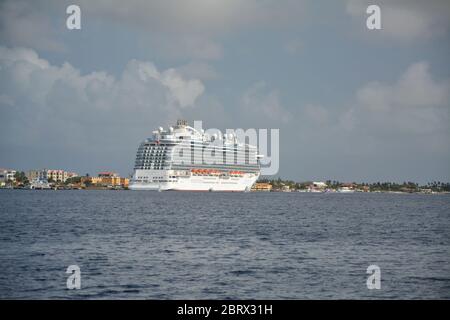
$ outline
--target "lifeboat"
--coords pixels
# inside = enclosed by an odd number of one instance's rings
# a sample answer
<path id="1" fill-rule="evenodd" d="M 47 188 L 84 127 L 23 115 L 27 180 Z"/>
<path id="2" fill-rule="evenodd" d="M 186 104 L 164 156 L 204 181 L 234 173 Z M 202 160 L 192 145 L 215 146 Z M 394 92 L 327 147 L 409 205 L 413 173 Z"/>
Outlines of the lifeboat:
<path id="1" fill-rule="evenodd" d="M 221 174 L 221 171 L 217 170 L 211 170 L 211 175 L 217 176 Z"/>
<path id="2" fill-rule="evenodd" d="M 227 173 L 225 173 L 219 170 L 213 169 L 191 169 L 190 172 L 194 175 L 200 175 L 219 176 L 223 175 Z M 232 175 L 242 175 L 243 173 L 239 171 L 231 171 L 227 174 Z"/>

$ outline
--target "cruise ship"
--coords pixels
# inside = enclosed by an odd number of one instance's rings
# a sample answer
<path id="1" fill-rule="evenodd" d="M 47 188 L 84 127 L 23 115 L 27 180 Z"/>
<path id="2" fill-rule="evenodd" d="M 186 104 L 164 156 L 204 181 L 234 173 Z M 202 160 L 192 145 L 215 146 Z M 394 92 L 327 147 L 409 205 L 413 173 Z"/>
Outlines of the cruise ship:
<path id="1" fill-rule="evenodd" d="M 238 192 L 249 191 L 260 175 L 260 160 L 262 156 L 258 154 L 257 147 L 237 140 L 236 134 L 206 134 L 203 130 L 199 131 L 192 127 L 184 120 L 178 120 L 176 125 L 165 130 L 161 127 L 153 132 L 153 136 L 143 141 L 138 148 L 133 175 L 130 181 L 129 190 L 147 190 L 166 191 L 170 190 L 187 191 L 233 191 Z"/>

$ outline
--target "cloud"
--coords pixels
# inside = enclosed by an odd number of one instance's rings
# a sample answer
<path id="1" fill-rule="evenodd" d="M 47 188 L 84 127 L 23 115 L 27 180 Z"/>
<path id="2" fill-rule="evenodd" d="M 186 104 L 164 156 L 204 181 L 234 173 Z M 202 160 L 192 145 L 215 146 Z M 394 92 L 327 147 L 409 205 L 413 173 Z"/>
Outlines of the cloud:
<path id="1" fill-rule="evenodd" d="M 288 25 L 298 24 L 305 7 L 304 1 L 292 0 L 273 1 L 241 0 L 216 1 L 206 0 L 191 0 L 187 1 L 179 0 L 154 1 L 138 0 L 131 0 L 126 3 L 118 0 L 107 1 L 81 1 L 82 5 L 89 9 L 90 13 L 125 23 L 144 27 L 148 30 L 166 33 L 176 33 L 206 35 L 218 35 L 244 28 L 265 27 L 280 27 Z"/>
<path id="2" fill-rule="evenodd" d="M 186 80 L 182 78 L 178 72 L 174 69 L 168 69 L 161 74 L 155 79 L 159 79 L 163 85 L 169 89 L 169 95 L 180 107 L 184 107 L 193 106 L 196 100 L 204 91 L 204 87 L 201 81 L 196 79 L 192 80 Z"/>
<path id="3" fill-rule="evenodd" d="M 38 57 L 37 53 L 30 49 L 0 47 L 0 71 L 2 76 L 2 83 L 10 89 L 5 93 L 14 92 L 36 103 L 43 105 L 47 103 L 47 98 L 53 94 L 61 85 L 70 88 L 79 94 L 79 98 L 89 103 L 102 99 L 109 100 L 111 96 L 117 95 L 116 99 L 121 99 L 120 95 L 132 92 L 138 95 L 134 97 L 126 97 L 138 100 L 145 97 L 146 92 L 159 91 L 164 93 L 165 98 L 164 102 L 167 106 L 183 108 L 193 106 L 196 100 L 204 91 L 204 84 L 199 79 L 186 79 L 176 70 L 171 68 L 161 72 L 150 62 L 144 62 L 132 60 L 128 63 L 120 79 L 116 79 L 105 72 L 94 72 L 82 76 L 79 71 L 68 63 L 64 63 L 61 67 L 52 65 L 47 61 Z M 151 100 L 147 103 L 151 107 Z M 11 81 L 7 84 L 8 80 L 7 75 Z"/>
<path id="4" fill-rule="evenodd" d="M 258 118 L 262 121 L 266 121 L 268 120 L 285 123 L 289 121 L 290 115 L 288 111 L 281 105 L 278 90 L 271 90 L 264 81 L 259 81 L 245 91 L 240 100 L 241 110 L 247 114 L 250 118 Z"/>
<path id="5" fill-rule="evenodd" d="M 81 1 L 81 6 L 92 18 L 108 23 L 118 24 L 141 31 L 141 41 L 150 43 L 153 51 L 159 51 L 164 58 L 184 59 L 189 58 L 197 60 L 219 60 L 225 55 L 222 42 L 227 36 L 248 30 L 273 29 L 290 27 L 300 25 L 305 9 L 305 1 L 299 0 L 266 1 L 252 0 L 229 0 L 225 1 L 209 0 L 172 0 L 160 1 L 130 0 L 125 3 L 119 0 L 101 1 L 86 1 Z"/>
<path id="6" fill-rule="evenodd" d="M 249 29 L 272 28 L 281 28 L 300 24 L 305 8 L 304 1 L 286 0 L 279 1 L 237 0 L 220 1 L 212 0 L 173 0 L 159 1 L 131 0 L 126 3 L 118 0 L 98 1 L 79 0 L 76 4 L 81 6 L 83 32 L 95 32 L 96 24 L 113 28 L 117 27 L 133 31 L 139 42 L 149 45 L 152 51 L 170 59 L 218 60 L 224 56 L 222 41 L 227 35 Z M 53 0 L 46 0 L 37 2 L 28 0 L 5 0 L 0 3 L 0 37 L 2 45 L 27 47 L 47 51 L 66 51 L 68 33 L 65 27 L 66 7 L 69 3 Z"/>
<path id="7" fill-rule="evenodd" d="M 206 63 L 202 62 L 198 62 L 194 61 L 182 66 L 178 67 L 177 70 L 180 74 L 187 78 L 195 78 L 203 80 L 213 80 L 219 78 L 219 75 L 215 69 L 210 65 Z"/>
<path id="8" fill-rule="evenodd" d="M 52 23 L 50 18 L 51 14 L 47 7 L 43 6 L 48 2 L 43 3 L 33 2 L 33 6 L 27 1 L 19 0 L 17 1 L 2 1 L 0 4 L 0 37 L 1 41 L 4 45 L 17 46 L 32 47 L 36 49 L 48 51 L 55 51 L 60 52 L 66 49 L 62 42 L 56 40 L 57 36 L 57 32 L 55 27 Z M 62 13 L 61 17 L 65 17 Z"/>
<path id="9" fill-rule="evenodd" d="M 289 148 L 285 157 L 298 159 L 302 165 L 300 169 L 295 162 L 285 164 L 293 170 L 302 170 L 305 179 L 335 179 L 343 181 L 356 180 L 381 181 L 385 180 L 402 181 L 411 180 L 425 182 L 431 179 L 444 180 L 449 178 L 450 146 L 448 142 L 450 135 L 450 78 L 436 78 L 427 62 L 422 61 L 411 64 L 392 81 L 370 81 L 356 88 L 345 105 L 332 105 L 308 104 L 298 109 L 294 119 L 295 126 L 290 125 L 283 127 L 284 142 Z M 300 160 L 298 150 L 304 155 Z M 289 136 L 295 137 L 289 141 Z"/>
<path id="10" fill-rule="evenodd" d="M 450 82 L 446 80 L 437 81 L 430 75 L 428 62 L 418 62 L 410 66 L 399 78 L 395 83 L 391 84 L 379 82 L 371 82 L 356 91 L 355 104 L 342 117 L 342 123 L 347 128 L 355 128 L 366 131 L 392 134 L 392 133 L 413 135 L 418 134 L 426 134 L 445 133 L 449 131 L 450 87 Z"/>
<path id="11" fill-rule="evenodd" d="M 301 146 L 312 154 L 327 159 L 331 153 L 336 157 L 336 161 L 354 168 L 363 166 L 357 162 L 364 160 L 367 166 L 385 162 L 387 155 L 397 160 L 409 158 L 411 166 L 420 166 L 425 157 L 431 166 L 434 162 L 436 167 L 423 172 L 442 170 L 442 159 L 449 158 L 450 148 L 448 141 L 450 134 L 450 79 L 437 79 L 431 74 L 429 64 L 423 61 L 412 64 L 392 82 L 382 81 L 371 81 L 356 89 L 347 106 L 322 106 L 318 104 L 308 104 L 301 108 L 295 118 L 298 125 L 297 132 L 301 133 L 298 139 Z M 389 168 L 394 176 L 397 164 L 389 163 Z M 378 172 L 376 167 L 367 168 L 368 172 Z M 361 176 L 366 175 L 361 170 Z"/>
<path id="12" fill-rule="evenodd" d="M 376 4 L 380 6 L 381 12 L 382 29 L 378 34 L 383 37 L 405 41 L 409 41 L 440 36 L 448 33 L 450 26 L 450 2 L 446 0 L 433 0 L 429 1 L 407 0 L 388 1 L 384 0 L 380 0 Z M 374 4 L 373 1 L 365 0 L 347 0 L 346 11 L 363 26 L 365 32 L 365 19 L 367 18 L 366 9 L 370 4 Z"/>
<path id="13" fill-rule="evenodd" d="M 8 48 L 0 46 L 0 110 L 2 119 L 9 119 L 0 127 L 1 135 L 0 144 L 5 152 L 2 157 L 14 156 L 20 146 L 30 152 L 39 146 L 44 146 L 41 152 L 37 152 L 35 156 L 45 158 L 46 147 L 57 153 L 70 154 L 81 153 L 87 159 L 97 158 L 98 163 L 108 163 L 109 159 L 115 159 L 114 153 L 127 150 L 125 160 L 133 157 L 135 145 L 161 123 L 171 123 L 188 109 L 195 109 L 197 101 L 204 93 L 205 89 L 201 80 L 184 76 L 174 68 L 159 71 L 153 63 L 134 60 L 129 61 L 118 78 L 103 71 L 96 71 L 84 74 L 68 63 L 57 66 L 39 57 L 34 50 L 22 48 Z M 130 142 L 132 147 L 129 151 Z M 70 159 L 65 160 L 70 163 Z"/>
<path id="14" fill-rule="evenodd" d="M 328 124 L 330 120 L 330 117 L 329 112 L 327 109 L 320 105 L 311 104 L 307 104 L 304 108 L 303 111 L 305 118 L 314 126 L 323 126 Z"/>

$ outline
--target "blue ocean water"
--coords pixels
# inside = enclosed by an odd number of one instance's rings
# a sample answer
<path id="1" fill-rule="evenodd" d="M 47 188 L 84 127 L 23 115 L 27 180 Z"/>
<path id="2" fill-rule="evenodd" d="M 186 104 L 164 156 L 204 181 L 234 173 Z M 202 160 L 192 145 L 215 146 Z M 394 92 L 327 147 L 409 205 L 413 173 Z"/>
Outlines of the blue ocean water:
<path id="1" fill-rule="evenodd" d="M 135 192 L 131 191 L 50 191 L 0 190 L 0 298 L 61 299 L 317 299 L 365 299 L 450 298 L 450 195 L 386 194 L 228 193 Z M 373 263 L 381 268 L 381 290 L 368 290 L 366 268 Z M 81 290 L 66 289 L 67 267 L 75 264 L 81 268 Z"/>

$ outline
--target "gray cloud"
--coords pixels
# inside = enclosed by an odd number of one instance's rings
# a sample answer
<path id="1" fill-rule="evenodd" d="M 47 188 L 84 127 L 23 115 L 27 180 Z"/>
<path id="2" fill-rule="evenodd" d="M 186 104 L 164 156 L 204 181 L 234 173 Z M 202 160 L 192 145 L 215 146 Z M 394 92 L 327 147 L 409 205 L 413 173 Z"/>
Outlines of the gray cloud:
<path id="1" fill-rule="evenodd" d="M 207 60 L 218 60 L 224 56 L 222 41 L 226 36 L 246 30 L 255 30 L 260 28 L 273 29 L 297 26 L 301 24 L 305 11 L 305 0 L 297 0 L 267 1 L 249 0 L 235 0 L 221 1 L 199 0 L 177 0 L 157 1 L 133 0 L 125 2 L 117 0 L 101 1 L 87 1 L 81 1 L 82 8 L 86 8 L 87 14 L 98 19 L 134 28 L 143 32 L 145 38 L 143 41 L 150 43 L 153 49 L 159 52 L 167 58 L 187 58 Z"/>
<path id="2" fill-rule="evenodd" d="M 51 3 L 47 1 L 36 2 L 36 5 L 30 5 L 29 1 L 21 0 L 16 1 L 2 1 L 0 4 L 0 38 L 4 45 L 31 47 L 37 49 L 49 51 L 56 51 L 60 52 L 66 49 L 62 42 L 57 40 L 57 29 L 61 30 L 62 24 L 59 28 L 55 28 L 50 19 L 50 14 L 49 9 L 53 9 L 52 6 L 45 6 Z M 64 18 L 63 13 L 60 18 Z"/>
<path id="3" fill-rule="evenodd" d="M 254 121 L 261 124 L 270 122 L 272 125 L 286 123 L 290 120 L 290 114 L 282 105 L 280 101 L 279 92 L 268 87 L 268 86 L 263 80 L 255 83 L 245 91 L 240 99 L 241 109 L 240 107 L 241 114 L 247 119 L 254 119 Z"/>
<path id="4" fill-rule="evenodd" d="M 195 78 L 203 80 L 212 80 L 216 79 L 220 77 L 218 73 L 214 68 L 214 67 L 209 64 L 202 62 L 198 62 L 194 61 L 176 68 L 178 72 L 182 75 L 187 78 Z"/>
<path id="5" fill-rule="evenodd" d="M 305 1 L 292 0 L 272 1 L 244 0 L 213 1 L 209 0 L 192 0 L 184 1 L 176 0 L 158 1 L 132 0 L 125 2 L 117 0 L 110 0 L 106 1 L 81 1 L 82 6 L 85 3 L 90 12 L 96 15 L 144 27 L 149 30 L 166 33 L 189 34 L 205 35 L 205 36 L 221 34 L 243 28 L 257 28 L 266 26 L 273 27 L 279 27 L 297 25 L 303 14 L 305 6 Z"/>
<path id="6" fill-rule="evenodd" d="M 433 0 L 429 1 L 411 0 L 400 0 L 394 1 L 380 0 L 375 3 L 368 0 L 347 0 L 346 12 L 358 21 L 362 29 L 366 29 L 363 21 L 367 18 L 366 9 L 370 4 L 376 4 L 380 6 L 381 12 L 382 30 L 378 32 L 381 37 L 407 41 L 441 36 L 448 33 L 450 26 L 450 2 L 446 0 Z"/>
<path id="7" fill-rule="evenodd" d="M 150 31 L 151 36 L 150 38 L 146 32 L 145 37 L 147 38 L 143 41 L 150 43 L 153 50 L 166 58 L 175 59 L 182 59 L 191 58 L 197 60 L 217 60 L 222 58 L 224 54 L 222 45 L 218 42 L 208 37 L 196 35 L 178 35 L 170 34 L 168 35 L 164 34 L 163 36 L 154 34 Z"/>

